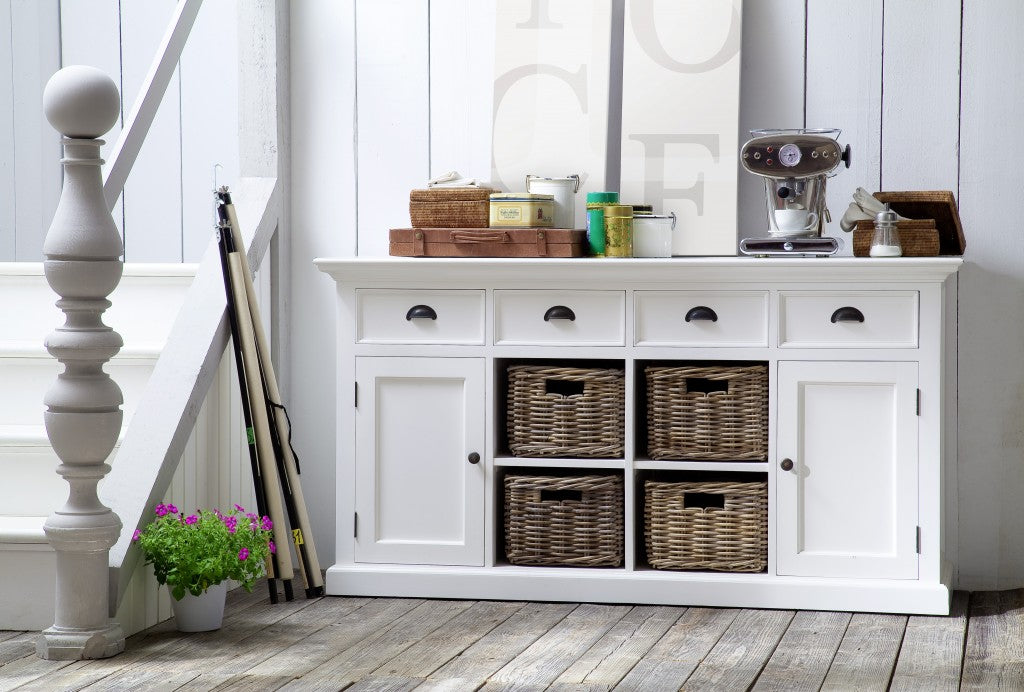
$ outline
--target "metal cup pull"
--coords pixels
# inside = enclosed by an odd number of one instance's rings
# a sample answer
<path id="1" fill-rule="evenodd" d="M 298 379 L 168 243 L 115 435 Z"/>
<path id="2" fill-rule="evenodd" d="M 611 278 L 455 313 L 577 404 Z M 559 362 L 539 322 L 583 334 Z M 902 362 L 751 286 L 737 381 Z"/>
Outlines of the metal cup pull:
<path id="1" fill-rule="evenodd" d="M 576 317 L 574 311 L 569 307 L 562 305 L 556 305 L 549 308 L 544 315 L 544 320 L 549 321 L 557 319 L 562 319 L 571 321 L 575 321 Z"/>
<path id="2" fill-rule="evenodd" d="M 831 314 L 831 323 L 844 322 L 856 322 L 863 323 L 865 320 L 863 313 L 857 308 L 850 306 L 844 306 L 837 309 Z"/>
<path id="3" fill-rule="evenodd" d="M 410 308 L 406 315 L 407 322 L 415 319 L 426 319 L 437 320 L 437 314 L 435 310 L 429 306 L 420 304 L 422 305 L 416 305 Z"/>
<path id="4" fill-rule="evenodd" d="M 689 322 L 697 320 L 704 320 L 713 322 L 717 322 L 718 318 L 717 314 L 712 308 L 705 306 L 695 306 L 688 311 L 685 316 L 685 322 Z"/>

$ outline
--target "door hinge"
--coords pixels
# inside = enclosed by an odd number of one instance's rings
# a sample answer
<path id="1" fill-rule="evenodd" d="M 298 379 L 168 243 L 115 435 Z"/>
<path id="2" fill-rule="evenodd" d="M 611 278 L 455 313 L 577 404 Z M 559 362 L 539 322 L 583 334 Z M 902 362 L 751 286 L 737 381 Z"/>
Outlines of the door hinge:
<path id="1" fill-rule="evenodd" d="M 354 382 L 354 406 L 358 408 L 358 382 Z"/>
<path id="2" fill-rule="evenodd" d="M 916 415 L 919 416 L 921 415 L 921 390 L 918 388 L 916 391 Z"/>
<path id="3" fill-rule="evenodd" d="M 357 539 L 358 533 L 358 513 L 354 511 L 353 532 L 353 537 Z"/>
<path id="4" fill-rule="evenodd" d="M 917 525 L 916 530 L 916 553 L 919 554 L 921 553 L 921 527 Z"/>

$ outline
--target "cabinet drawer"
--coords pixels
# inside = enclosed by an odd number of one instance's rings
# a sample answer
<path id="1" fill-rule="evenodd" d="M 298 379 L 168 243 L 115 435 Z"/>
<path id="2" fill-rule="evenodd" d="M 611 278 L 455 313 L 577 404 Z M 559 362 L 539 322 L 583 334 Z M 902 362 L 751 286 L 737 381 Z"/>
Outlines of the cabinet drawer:
<path id="1" fill-rule="evenodd" d="M 903 348 L 918 348 L 918 292 L 912 291 L 817 292 L 780 292 L 780 347 L 802 348 L 815 347 L 863 348 L 868 347 Z"/>
<path id="2" fill-rule="evenodd" d="M 496 290 L 494 294 L 495 314 L 495 344 L 608 345 L 625 346 L 625 293 L 621 291 L 592 291 Z"/>
<path id="3" fill-rule="evenodd" d="M 484 344 L 484 290 L 356 290 L 357 314 L 356 342 L 361 343 L 399 343 Z"/>
<path id="4" fill-rule="evenodd" d="M 637 291 L 635 295 L 635 345 L 732 346 L 768 346 L 768 291 L 739 292 L 717 291 Z"/>

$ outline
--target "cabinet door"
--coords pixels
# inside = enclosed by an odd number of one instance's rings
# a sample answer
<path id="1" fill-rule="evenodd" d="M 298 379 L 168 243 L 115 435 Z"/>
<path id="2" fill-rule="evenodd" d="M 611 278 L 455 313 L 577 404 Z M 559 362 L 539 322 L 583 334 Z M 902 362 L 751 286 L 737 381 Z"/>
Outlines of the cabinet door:
<path id="1" fill-rule="evenodd" d="M 484 498 L 485 464 L 468 462 L 471 452 L 484 456 L 484 360 L 479 358 L 417 358 L 357 357 L 358 404 L 356 414 L 356 561 L 411 564 L 482 565 L 484 556 Z"/>
<path id="2" fill-rule="evenodd" d="M 780 362 L 778 372 L 778 420 L 777 461 L 792 460 L 792 470 L 776 469 L 777 572 L 784 575 L 893 578 L 917 578 L 917 364 L 864 362 Z"/>

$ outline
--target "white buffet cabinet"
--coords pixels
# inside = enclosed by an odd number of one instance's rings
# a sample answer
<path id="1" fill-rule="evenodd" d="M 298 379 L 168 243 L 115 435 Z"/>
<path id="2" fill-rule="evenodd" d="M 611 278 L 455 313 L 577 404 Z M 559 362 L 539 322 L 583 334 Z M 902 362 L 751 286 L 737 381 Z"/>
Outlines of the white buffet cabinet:
<path id="1" fill-rule="evenodd" d="M 531 259 L 319 259 L 315 265 L 337 281 L 337 563 L 327 571 L 328 594 L 643 603 L 947 614 L 949 603 L 955 531 L 956 481 L 956 276 L 960 258 L 880 259 L 853 258 Z M 767 462 L 653 461 L 638 441 L 639 420 L 646 415 L 637 380 L 645 361 L 759 362 L 769 367 Z M 768 557 L 766 573 L 658 570 L 645 564 L 639 494 L 645 473 L 699 475 L 726 471 L 768 481 Z M 612 470 L 624 476 L 624 565 L 617 568 L 539 567 L 508 564 L 502 549 L 502 475 L 507 468 Z M 625 371 L 624 456 L 616 459 L 517 458 L 510 455 L 504 436 L 504 367 L 529 361 L 618 363 Z M 570 308 L 574 319 L 543 319 L 555 305 Z M 716 319 L 684 319 L 697 306 L 711 308 Z"/>

